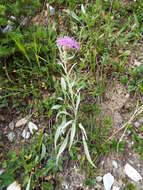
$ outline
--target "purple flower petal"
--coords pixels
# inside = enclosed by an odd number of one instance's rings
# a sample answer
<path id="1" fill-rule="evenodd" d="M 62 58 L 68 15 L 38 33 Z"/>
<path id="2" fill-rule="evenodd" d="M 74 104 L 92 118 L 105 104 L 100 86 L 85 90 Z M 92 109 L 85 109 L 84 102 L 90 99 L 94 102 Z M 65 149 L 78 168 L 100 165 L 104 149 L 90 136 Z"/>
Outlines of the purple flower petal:
<path id="1" fill-rule="evenodd" d="M 66 37 L 59 38 L 57 41 L 57 45 L 67 47 L 71 49 L 76 49 L 78 51 L 80 47 L 80 45 L 77 41 L 72 38 L 65 36 Z"/>

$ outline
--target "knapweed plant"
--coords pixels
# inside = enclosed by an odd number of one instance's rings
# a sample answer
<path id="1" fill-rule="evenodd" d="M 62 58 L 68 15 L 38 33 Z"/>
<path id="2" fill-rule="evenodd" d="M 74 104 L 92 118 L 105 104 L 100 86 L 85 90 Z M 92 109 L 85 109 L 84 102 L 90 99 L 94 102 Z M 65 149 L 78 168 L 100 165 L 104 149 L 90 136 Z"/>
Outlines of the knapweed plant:
<path id="1" fill-rule="evenodd" d="M 73 59 L 74 57 L 75 56 L 70 57 L 70 51 L 68 50 L 74 50 L 78 51 L 80 47 L 79 43 L 77 42 L 73 39 L 68 37 L 63 37 L 65 38 L 59 38 L 57 41 L 57 45 L 59 49 L 60 56 L 60 60 L 58 63 L 62 69 L 61 84 L 62 97 L 58 97 L 59 104 L 53 106 L 52 109 L 57 110 L 57 112 L 56 121 L 58 125 L 57 128 L 54 141 L 56 152 L 57 150 L 57 142 L 61 140 L 58 145 L 59 149 L 57 153 L 57 157 L 56 161 L 58 165 L 58 163 L 59 159 L 64 150 L 65 150 L 68 146 L 69 152 L 75 140 L 75 138 L 79 136 L 77 134 L 80 130 L 80 132 L 82 136 L 82 140 L 86 157 L 92 166 L 95 167 L 95 166 L 90 156 L 87 144 L 87 135 L 84 126 L 79 121 L 78 115 L 79 111 L 80 99 L 80 92 L 81 86 L 79 86 L 78 81 L 76 77 L 76 75 L 74 71 L 74 66 L 75 68 L 76 64 L 77 63 L 70 65 L 69 61 Z"/>

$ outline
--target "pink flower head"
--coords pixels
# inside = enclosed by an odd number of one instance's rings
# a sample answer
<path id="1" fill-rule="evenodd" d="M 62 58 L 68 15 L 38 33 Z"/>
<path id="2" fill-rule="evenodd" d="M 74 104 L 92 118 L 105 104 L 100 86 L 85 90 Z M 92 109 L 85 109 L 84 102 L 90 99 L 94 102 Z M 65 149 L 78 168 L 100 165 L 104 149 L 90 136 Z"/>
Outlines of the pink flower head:
<path id="1" fill-rule="evenodd" d="M 64 36 L 66 37 L 59 38 L 57 41 L 57 45 L 65 47 L 72 49 L 76 49 L 78 51 L 80 47 L 80 45 L 77 41 L 72 38 L 68 37 Z"/>

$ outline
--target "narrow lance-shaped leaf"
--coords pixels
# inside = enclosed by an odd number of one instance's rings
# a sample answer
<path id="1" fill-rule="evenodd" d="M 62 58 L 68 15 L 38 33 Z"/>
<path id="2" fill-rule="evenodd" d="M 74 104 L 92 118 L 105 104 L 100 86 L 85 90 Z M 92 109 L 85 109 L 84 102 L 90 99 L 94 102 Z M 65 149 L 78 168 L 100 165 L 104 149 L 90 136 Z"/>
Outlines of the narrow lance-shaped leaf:
<path id="1" fill-rule="evenodd" d="M 76 76 L 75 76 L 71 84 L 72 87 L 72 89 L 75 84 L 76 80 Z"/>
<path id="2" fill-rule="evenodd" d="M 67 115 L 70 116 L 72 115 L 65 111 L 61 111 L 57 114 L 56 119 L 56 121 L 61 114 L 63 115 Z"/>
<path id="3" fill-rule="evenodd" d="M 59 158 L 65 149 L 67 145 L 69 136 L 69 133 L 67 133 L 67 135 L 59 149 L 59 151 L 57 155 L 56 161 L 56 165 L 58 165 Z"/>
<path id="4" fill-rule="evenodd" d="M 82 3 L 81 7 L 81 11 L 85 16 L 86 13 L 84 5 Z"/>
<path id="5" fill-rule="evenodd" d="M 28 181 L 28 183 L 26 187 L 26 190 L 30 190 L 31 177 L 31 174 L 30 177 Z"/>
<path id="6" fill-rule="evenodd" d="M 84 135 L 86 138 L 87 140 L 87 135 L 85 130 L 82 124 L 80 122 L 79 127 L 81 129 L 84 134 Z"/>
<path id="7" fill-rule="evenodd" d="M 61 86 L 63 93 L 66 91 L 66 83 L 64 78 L 62 76 L 61 79 Z"/>
<path id="8" fill-rule="evenodd" d="M 80 91 L 77 97 L 76 106 L 76 110 L 77 112 L 80 102 Z"/>
<path id="9" fill-rule="evenodd" d="M 71 132 L 70 135 L 70 139 L 69 150 L 70 150 L 73 143 L 76 131 L 76 124 L 75 120 L 72 124 Z"/>
<path id="10" fill-rule="evenodd" d="M 62 107 L 61 106 L 61 105 L 54 105 L 54 107 L 53 105 L 51 109 L 53 110 L 57 110 Z"/>
<path id="11" fill-rule="evenodd" d="M 63 121 L 61 125 L 58 127 L 56 132 L 54 141 L 55 147 L 56 150 L 57 141 L 60 136 L 66 127 L 70 125 L 73 121 L 74 120 L 71 120 L 65 123 L 65 121 Z"/>
<path id="12" fill-rule="evenodd" d="M 66 122 L 66 117 L 63 117 L 62 119 L 62 123 L 58 126 L 56 131 L 54 141 L 55 149 L 56 151 L 56 147 L 57 141 L 58 139 L 61 134 L 61 128 Z"/>
<path id="13" fill-rule="evenodd" d="M 46 153 L 46 148 L 44 144 L 42 142 L 42 149 L 41 156 L 41 160 L 45 157 Z"/>
<path id="14" fill-rule="evenodd" d="M 82 133 L 82 137 L 84 148 L 84 152 L 85 150 L 86 157 L 90 164 L 94 167 L 96 167 L 91 159 L 88 148 L 84 134 L 85 133 Z"/>
<path id="15" fill-rule="evenodd" d="M 76 62 L 75 64 L 73 64 L 68 73 L 70 75 L 73 69 L 77 64 Z"/>

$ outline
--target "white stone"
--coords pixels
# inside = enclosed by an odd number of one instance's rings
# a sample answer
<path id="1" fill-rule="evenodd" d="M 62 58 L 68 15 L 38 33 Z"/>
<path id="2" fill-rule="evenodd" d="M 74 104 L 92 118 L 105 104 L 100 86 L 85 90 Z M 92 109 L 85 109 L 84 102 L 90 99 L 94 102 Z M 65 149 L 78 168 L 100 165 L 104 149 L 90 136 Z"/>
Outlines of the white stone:
<path id="1" fill-rule="evenodd" d="M 140 123 L 139 122 L 135 122 L 134 125 L 134 126 L 138 128 L 140 125 Z"/>
<path id="2" fill-rule="evenodd" d="M 28 124 L 28 128 L 29 128 L 31 134 L 33 134 L 34 131 L 38 130 L 37 124 L 36 126 L 33 122 L 29 122 Z"/>
<path id="3" fill-rule="evenodd" d="M 111 173 L 108 173 L 103 176 L 103 181 L 105 189 L 106 190 L 111 190 L 111 188 L 114 182 L 114 178 Z"/>
<path id="4" fill-rule="evenodd" d="M 96 179 L 97 182 L 100 182 L 104 179 L 100 176 L 97 176 Z"/>
<path id="5" fill-rule="evenodd" d="M 140 174 L 135 170 L 137 169 L 134 169 L 131 165 L 127 163 L 124 168 L 124 170 L 127 176 L 133 180 L 133 181 L 138 182 L 140 180 L 142 180 L 142 178 Z"/>
<path id="6" fill-rule="evenodd" d="M 22 133 L 22 137 L 25 139 L 29 139 L 30 137 L 30 132 L 25 130 L 25 128 Z"/>
<path id="7" fill-rule="evenodd" d="M 120 190 L 120 187 L 114 186 L 113 185 L 113 190 Z"/>
<path id="8" fill-rule="evenodd" d="M 112 160 L 112 164 L 115 169 L 119 168 L 118 167 L 118 165 L 116 161 L 114 160 Z"/>
<path id="9" fill-rule="evenodd" d="M 21 190 L 21 188 L 20 184 L 19 184 L 15 181 L 7 187 L 7 190 Z"/>
<path id="10" fill-rule="evenodd" d="M 50 5 L 49 7 L 50 11 L 50 15 L 54 15 L 55 11 L 55 8 Z"/>
<path id="11" fill-rule="evenodd" d="M 15 136 L 14 132 L 10 132 L 7 137 L 9 138 L 7 139 L 11 142 L 13 142 Z"/>

